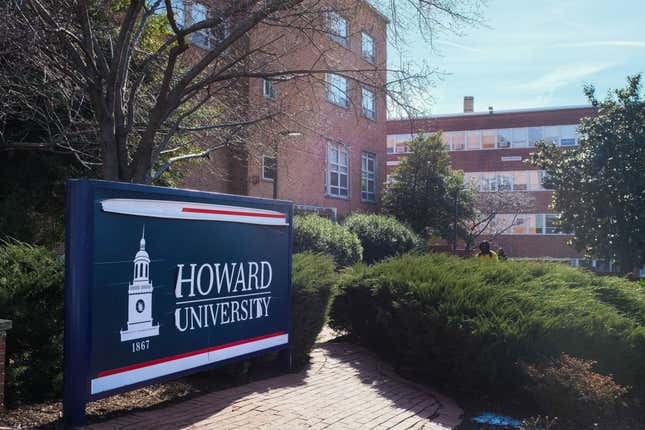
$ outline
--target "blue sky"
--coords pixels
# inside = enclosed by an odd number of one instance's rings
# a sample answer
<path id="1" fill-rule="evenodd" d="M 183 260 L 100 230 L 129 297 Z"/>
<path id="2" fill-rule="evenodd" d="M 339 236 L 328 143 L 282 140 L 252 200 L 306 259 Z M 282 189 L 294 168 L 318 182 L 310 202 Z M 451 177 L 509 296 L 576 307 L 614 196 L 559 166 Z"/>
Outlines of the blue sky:
<path id="1" fill-rule="evenodd" d="M 608 89 L 624 86 L 626 75 L 645 71 L 645 0 L 617 0 L 613 1 L 587 0 L 490 0 L 484 11 L 485 26 L 474 28 L 463 28 L 461 36 L 442 34 L 436 36 L 432 50 L 419 38 L 410 38 L 406 56 L 423 60 L 446 73 L 436 83 L 432 90 L 433 102 L 424 102 L 424 109 L 434 114 L 461 112 L 463 107 L 463 96 L 472 95 L 475 99 L 475 111 L 486 110 L 490 104 L 496 109 L 508 109 L 585 104 L 586 100 L 582 91 L 584 83 L 593 83 L 603 97 Z"/>

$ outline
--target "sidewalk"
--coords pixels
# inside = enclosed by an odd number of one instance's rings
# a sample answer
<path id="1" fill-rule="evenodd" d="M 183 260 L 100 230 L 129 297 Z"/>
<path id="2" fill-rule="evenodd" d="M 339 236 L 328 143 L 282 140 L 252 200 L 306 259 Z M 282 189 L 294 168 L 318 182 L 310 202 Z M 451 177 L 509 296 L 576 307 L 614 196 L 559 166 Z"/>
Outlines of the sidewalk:
<path id="1" fill-rule="evenodd" d="M 425 429 L 437 430 L 454 428 L 460 422 L 461 410 L 452 400 L 396 376 L 389 367 L 366 350 L 351 344 L 339 342 L 319 344 L 312 353 L 311 366 L 305 371 L 254 382 L 240 387 L 214 392 L 160 409 L 136 413 L 93 425 L 88 429 L 176 429 L 180 428 L 221 430 L 228 429 Z"/>

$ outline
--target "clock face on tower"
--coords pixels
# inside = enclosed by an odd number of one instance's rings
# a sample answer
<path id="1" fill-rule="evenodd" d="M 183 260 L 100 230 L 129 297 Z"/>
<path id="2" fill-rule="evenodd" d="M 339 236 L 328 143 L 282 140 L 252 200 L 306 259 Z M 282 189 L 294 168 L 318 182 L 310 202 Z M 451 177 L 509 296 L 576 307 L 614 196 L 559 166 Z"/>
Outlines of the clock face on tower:
<path id="1" fill-rule="evenodd" d="M 139 299 L 136 303 L 136 308 L 137 312 L 141 313 L 144 311 L 145 307 L 145 302 L 141 299 Z"/>

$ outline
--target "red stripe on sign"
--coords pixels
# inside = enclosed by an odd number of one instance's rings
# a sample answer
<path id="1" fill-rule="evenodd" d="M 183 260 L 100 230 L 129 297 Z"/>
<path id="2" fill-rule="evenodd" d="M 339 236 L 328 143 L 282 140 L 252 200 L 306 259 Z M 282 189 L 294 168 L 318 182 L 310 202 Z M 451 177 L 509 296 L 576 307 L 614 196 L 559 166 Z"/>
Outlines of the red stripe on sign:
<path id="1" fill-rule="evenodd" d="M 168 357 L 164 357 L 146 362 L 131 365 L 111 370 L 103 371 L 98 373 L 98 377 L 102 377 L 125 372 L 175 360 L 213 351 L 220 350 L 269 338 L 280 336 L 287 333 L 283 331 L 247 339 L 236 341 L 225 344 L 180 354 Z"/>
<path id="2" fill-rule="evenodd" d="M 245 216 L 252 217 L 275 218 L 286 218 L 286 215 L 282 214 L 275 214 L 261 213 L 251 212 L 233 211 L 210 209 L 199 208 L 183 207 L 182 212 L 196 213 L 213 214 L 226 215 Z"/>

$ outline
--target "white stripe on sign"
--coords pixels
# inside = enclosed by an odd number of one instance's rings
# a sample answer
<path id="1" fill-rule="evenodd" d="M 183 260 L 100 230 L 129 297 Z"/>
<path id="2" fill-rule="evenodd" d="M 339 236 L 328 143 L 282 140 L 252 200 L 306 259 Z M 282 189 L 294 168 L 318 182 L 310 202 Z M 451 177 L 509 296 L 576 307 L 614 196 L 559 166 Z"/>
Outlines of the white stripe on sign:
<path id="1" fill-rule="evenodd" d="M 105 212 L 160 218 L 219 221 L 253 224 L 281 226 L 288 226 L 286 214 L 280 212 L 236 206 L 219 205 L 199 203 L 140 199 L 106 199 L 101 202 L 102 208 Z"/>
<path id="2" fill-rule="evenodd" d="M 91 394 L 96 394 L 160 377 L 206 365 L 277 346 L 288 344 L 288 334 L 281 334 L 254 341 L 241 343 L 225 348 L 210 350 L 193 355 L 186 356 L 180 355 L 178 358 L 128 370 L 120 371 L 104 376 L 100 376 L 91 380 Z"/>

